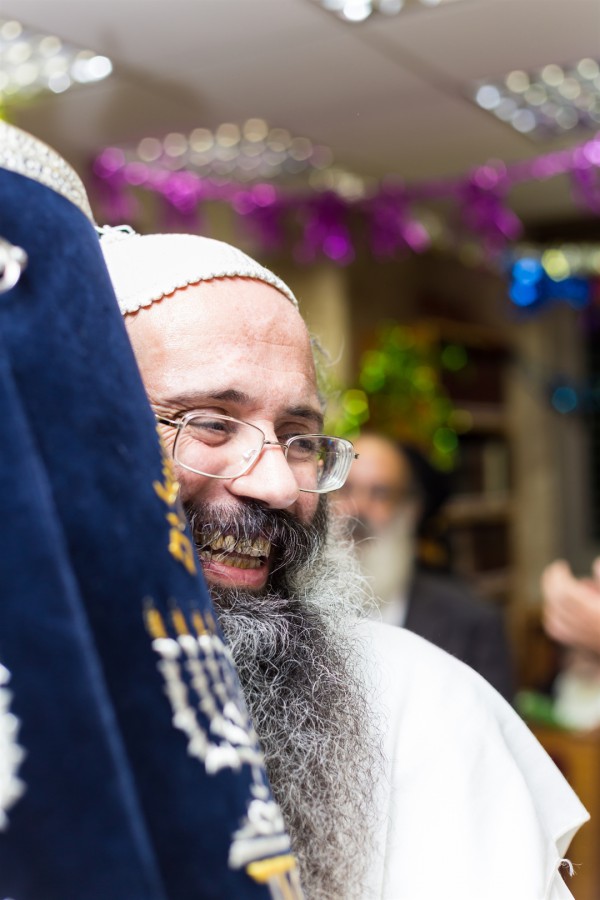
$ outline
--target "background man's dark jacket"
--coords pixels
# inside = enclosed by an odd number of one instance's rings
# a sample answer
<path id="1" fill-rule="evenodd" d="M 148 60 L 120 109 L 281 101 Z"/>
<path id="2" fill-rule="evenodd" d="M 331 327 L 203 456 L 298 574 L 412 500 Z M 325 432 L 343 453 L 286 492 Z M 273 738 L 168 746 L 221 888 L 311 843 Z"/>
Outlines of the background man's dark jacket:
<path id="1" fill-rule="evenodd" d="M 413 579 L 408 596 L 408 608 L 404 626 L 409 630 L 420 635 L 466 663 L 477 671 L 510 701 L 514 692 L 513 674 L 509 648 L 500 611 L 488 604 L 477 599 L 464 584 L 448 576 L 417 572 Z"/>

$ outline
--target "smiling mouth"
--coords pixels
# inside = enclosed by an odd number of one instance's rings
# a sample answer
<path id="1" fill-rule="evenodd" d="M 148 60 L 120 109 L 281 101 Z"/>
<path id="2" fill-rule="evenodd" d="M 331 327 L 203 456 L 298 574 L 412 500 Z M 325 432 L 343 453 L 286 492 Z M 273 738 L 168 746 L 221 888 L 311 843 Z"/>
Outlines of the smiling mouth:
<path id="1" fill-rule="evenodd" d="M 240 569 L 258 569 L 266 564 L 271 548 L 271 543 L 265 538 L 259 537 L 254 540 L 244 539 L 236 540 L 233 535 L 218 535 L 198 548 L 199 557 L 203 562 L 220 564 Z"/>

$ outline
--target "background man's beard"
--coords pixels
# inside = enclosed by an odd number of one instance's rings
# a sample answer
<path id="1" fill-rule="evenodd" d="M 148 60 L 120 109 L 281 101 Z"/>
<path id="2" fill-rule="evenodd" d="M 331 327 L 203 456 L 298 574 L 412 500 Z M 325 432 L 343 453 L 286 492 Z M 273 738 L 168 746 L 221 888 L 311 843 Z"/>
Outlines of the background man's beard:
<path id="1" fill-rule="evenodd" d="M 299 862 L 304 888 L 310 900 L 338 900 L 362 897 L 363 880 L 371 849 L 374 813 L 371 802 L 379 770 L 380 754 L 372 735 L 367 694 L 356 673 L 358 659 L 350 638 L 362 584 L 354 576 L 346 551 L 335 550 L 327 541 L 326 507 L 323 501 L 312 524 L 306 528 L 289 514 L 249 504 L 244 516 L 246 537 L 271 536 L 279 529 L 279 540 L 295 545 L 295 556 L 276 568 L 264 592 L 257 593 L 211 585 L 211 594 L 236 663 L 247 702 L 265 754 L 266 764 L 273 791 L 282 809 Z M 194 524 L 218 525 L 225 533 L 230 533 L 231 515 L 227 509 L 198 508 L 187 510 Z M 287 555 L 274 539 L 276 558 Z"/>
<path id="2" fill-rule="evenodd" d="M 407 594 L 414 574 L 416 550 L 415 527 L 414 516 L 411 509 L 399 511 L 391 522 L 384 528 L 376 529 L 368 524 L 357 525 L 352 530 L 357 556 L 363 575 L 368 578 L 376 603 L 381 607 L 393 602 Z"/>

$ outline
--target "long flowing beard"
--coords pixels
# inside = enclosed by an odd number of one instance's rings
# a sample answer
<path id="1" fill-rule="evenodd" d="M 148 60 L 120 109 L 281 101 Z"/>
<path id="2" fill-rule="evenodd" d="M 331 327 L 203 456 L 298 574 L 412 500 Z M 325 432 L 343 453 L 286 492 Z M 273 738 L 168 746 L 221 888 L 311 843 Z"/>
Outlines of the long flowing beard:
<path id="1" fill-rule="evenodd" d="M 312 524 L 306 527 L 285 512 L 266 510 L 251 503 L 241 516 L 236 513 L 236 537 L 250 540 L 262 535 L 272 541 L 278 562 L 265 591 L 259 594 L 222 587 L 211 587 L 211 594 L 237 666 L 247 703 L 265 754 L 266 766 L 273 792 L 282 809 L 299 862 L 304 887 L 309 900 L 350 900 L 362 896 L 364 876 L 370 858 L 374 815 L 372 799 L 380 767 L 380 752 L 371 731 L 368 697 L 358 673 L 358 659 L 351 633 L 364 584 L 337 543 L 327 540 L 326 506 L 322 502 Z M 224 533 L 232 533 L 232 516 L 227 509 L 203 508 L 187 509 L 198 539 L 217 523 Z M 293 556 L 286 552 L 293 545 Z"/>

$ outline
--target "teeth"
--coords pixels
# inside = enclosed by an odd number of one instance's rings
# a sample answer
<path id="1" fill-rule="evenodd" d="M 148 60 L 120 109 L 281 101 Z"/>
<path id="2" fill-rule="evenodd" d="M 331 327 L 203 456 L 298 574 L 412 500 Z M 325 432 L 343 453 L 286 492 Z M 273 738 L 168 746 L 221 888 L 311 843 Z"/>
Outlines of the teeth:
<path id="1" fill-rule="evenodd" d="M 268 555 L 270 548 L 270 542 L 263 538 L 259 538 L 253 541 L 247 540 L 243 540 L 238 543 L 235 550 L 239 553 L 253 556 Z"/>
<path id="2" fill-rule="evenodd" d="M 213 550 L 232 550 L 235 546 L 235 538 L 231 535 L 226 535 L 222 536 L 219 536 L 209 543 Z"/>
<path id="3" fill-rule="evenodd" d="M 243 569 L 257 569 L 261 567 L 262 563 L 258 557 L 241 556 L 230 554 L 225 554 L 213 553 L 210 551 L 204 550 L 199 553 L 201 559 L 208 561 L 215 560 L 213 561 L 224 563 L 228 566 Z"/>
<path id="4" fill-rule="evenodd" d="M 270 543 L 267 539 L 260 537 L 254 540 L 243 539 L 237 542 L 233 535 L 222 535 L 217 537 L 205 546 L 214 552 L 223 551 L 227 553 L 233 552 L 251 557 L 268 556 L 270 551 Z"/>

